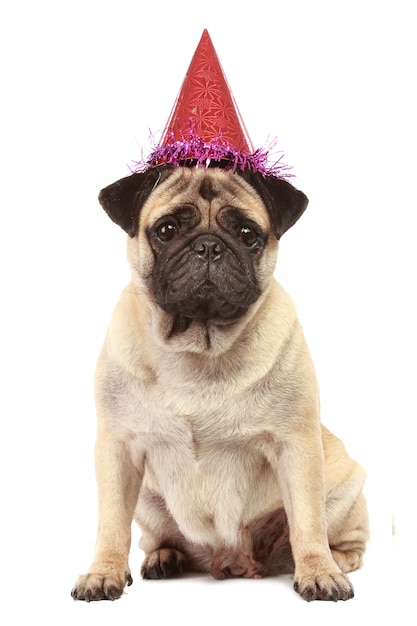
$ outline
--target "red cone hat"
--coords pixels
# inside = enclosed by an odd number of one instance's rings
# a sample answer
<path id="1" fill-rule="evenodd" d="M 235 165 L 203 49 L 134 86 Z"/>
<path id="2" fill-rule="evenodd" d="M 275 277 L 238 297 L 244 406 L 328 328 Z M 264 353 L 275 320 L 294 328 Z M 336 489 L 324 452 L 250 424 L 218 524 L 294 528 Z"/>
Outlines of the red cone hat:
<path id="1" fill-rule="evenodd" d="M 177 141 L 183 140 L 195 134 L 206 143 L 220 142 L 246 153 L 253 152 L 250 141 L 208 32 L 205 29 L 195 52 L 164 132 L 160 145 L 170 144 L 173 138 Z"/>
<path id="2" fill-rule="evenodd" d="M 137 163 L 136 172 L 163 165 L 183 166 L 216 165 L 225 169 L 240 170 L 250 169 L 263 175 L 271 175 L 280 178 L 291 176 L 287 171 L 289 167 L 281 163 L 281 156 L 273 165 L 268 165 L 268 152 L 264 147 L 254 151 L 208 32 L 204 30 L 159 143 L 145 162 Z"/>

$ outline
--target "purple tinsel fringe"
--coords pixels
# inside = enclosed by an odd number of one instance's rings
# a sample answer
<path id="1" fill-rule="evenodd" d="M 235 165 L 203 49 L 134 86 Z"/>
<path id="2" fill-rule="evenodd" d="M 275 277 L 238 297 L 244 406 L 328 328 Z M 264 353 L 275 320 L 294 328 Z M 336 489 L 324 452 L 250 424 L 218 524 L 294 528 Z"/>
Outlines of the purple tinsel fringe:
<path id="1" fill-rule="evenodd" d="M 180 141 L 176 140 L 173 132 L 167 133 L 171 140 L 155 147 L 148 158 L 133 163 L 132 172 L 143 172 L 150 168 L 165 164 L 180 166 L 194 165 L 196 167 L 202 165 L 207 169 L 212 161 L 217 162 L 224 161 L 229 162 L 230 166 L 226 165 L 223 169 L 231 169 L 234 173 L 237 169 L 257 172 L 264 176 L 270 175 L 282 179 L 294 177 L 290 171 L 292 167 L 282 163 L 283 153 L 274 163 L 269 163 L 270 149 L 275 147 L 276 139 L 267 146 L 250 153 L 244 152 L 230 146 L 219 137 L 209 143 L 205 142 L 195 133 L 191 131 L 187 138 L 182 137 Z M 156 144 L 151 136 L 152 143 Z"/>

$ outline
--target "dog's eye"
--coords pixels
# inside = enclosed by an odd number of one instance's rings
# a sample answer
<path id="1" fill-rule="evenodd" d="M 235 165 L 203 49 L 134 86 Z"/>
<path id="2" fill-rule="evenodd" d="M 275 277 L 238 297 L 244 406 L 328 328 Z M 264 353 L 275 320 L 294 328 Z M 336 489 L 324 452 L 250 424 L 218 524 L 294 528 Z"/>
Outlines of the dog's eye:
<path id="1" fill-rule="evenodd" d="M 254 245 L 258 240 L 258 233 L 255 229 L 248 225 L 243 225 L 245 226 L 240 227 L 237 234 L 239 240 L 241 240 L 246 246 L 250 247 Z"/>
<path id="2" fill-rule="evenodd" d="M 177 237 L 179 233 L 179 229 L 177 223 L 172 220 L 168 220 L 163 222 L 157 227 L 156 231 L 156 235 L 161 242 L 168 242 L 172 240 Z"/>

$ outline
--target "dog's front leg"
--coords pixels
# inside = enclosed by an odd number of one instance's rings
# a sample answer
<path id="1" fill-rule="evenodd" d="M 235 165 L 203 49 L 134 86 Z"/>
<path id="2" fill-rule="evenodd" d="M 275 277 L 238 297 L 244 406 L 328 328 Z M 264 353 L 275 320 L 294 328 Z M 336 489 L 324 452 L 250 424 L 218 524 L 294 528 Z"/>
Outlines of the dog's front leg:
<path id="1" fill-rule="evenodd" d="M 88 601 L 107 599 L 111 601 L 120 597 L 126 584 L 130 585 L 132 581 L 128 563 L 128 558 L 131 541 L 131 528 L 134 510 L 137 502 L 142 477 L 141 473 L 133 464 L 123 443 L 115 441 L 103 426 L 98 432 L 95 459 L 98 490 L 99 517 L 98 532 L 94 560 L 87 574 L 81 575 L 77 580 L 71 594 L 73 598 Z"/>
<path id="2" fill-rule="evenodd" d="M 290 534 L 290 541 L 295 564 L 294 589 L 306 600 L 346 600 L 353 597 L 353 588 L 347 576 L 341 572 L 332 557 L 328 543 L 325 508 L 324 458 L 319 433 L 306 433 L 295 442 L 286 443 L 281 447 L 276 465 L 279 485 L 288 519 Z"/>

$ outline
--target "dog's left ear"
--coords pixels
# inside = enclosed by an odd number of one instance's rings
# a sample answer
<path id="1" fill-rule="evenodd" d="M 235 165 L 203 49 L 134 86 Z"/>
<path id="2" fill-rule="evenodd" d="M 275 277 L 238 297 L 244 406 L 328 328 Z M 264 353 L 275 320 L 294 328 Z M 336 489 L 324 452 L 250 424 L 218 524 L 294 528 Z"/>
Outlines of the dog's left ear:
<path id="1" fill-rule="evenodd" d="M 263 176 L 259 173 L 249 172 L 242 172 L 243 177 L 253 186 L 260 196 L 264 203 L 272 221 L 275 234 L 278 240 L 292 226 L 293 226 L 306 209 L 308 204 L 308 199 L 305 194 L 283 179 L 279 179 L 271 175 Z"/>
<path id="2" fill-rule="evenodd" d="M 155 187 L 167 178 L 172 172 L 172 168 L 168 166 L 164 167 L 151 168 L 145 172 L 141 173 L 136 173 L 122 179 L 108 186 L 101 191 L 99 195 L 99 201 L 101 205 L 112 220 L 127 232 L 130 237 L 134 237 L 137 233 L 138 228 L 140 211 L 143 205 Z"/>

